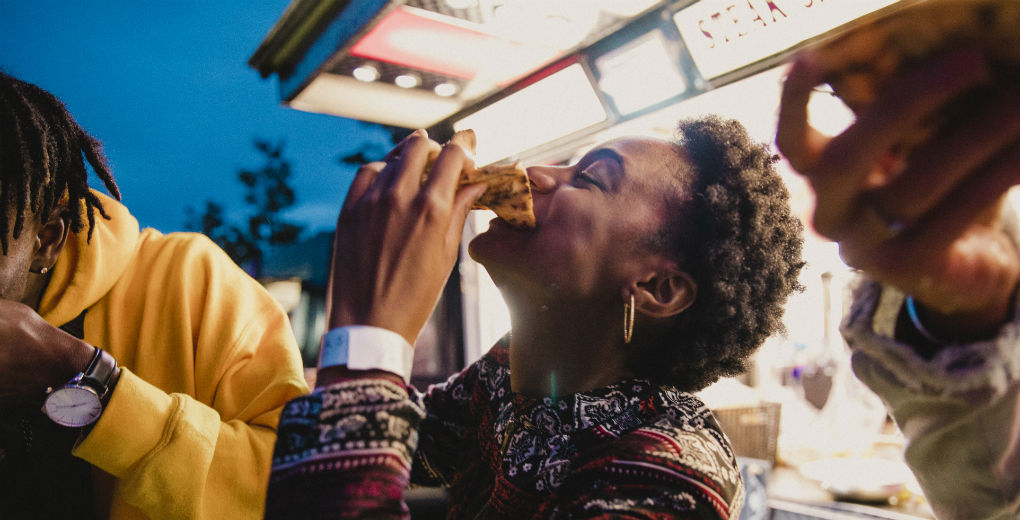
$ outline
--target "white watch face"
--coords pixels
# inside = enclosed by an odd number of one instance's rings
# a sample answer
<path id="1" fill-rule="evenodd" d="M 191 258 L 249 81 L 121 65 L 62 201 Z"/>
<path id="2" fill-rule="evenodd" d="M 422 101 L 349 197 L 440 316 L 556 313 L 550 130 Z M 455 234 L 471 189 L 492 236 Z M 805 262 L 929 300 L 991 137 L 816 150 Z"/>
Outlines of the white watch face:
<path id="1" fill-rule="evenodd" d="M 88 425 L 95 421 L 100 415 L 102 411 L 102 404 L 98 395 L 90 388 L 82 386 L 69 386 L 55 390 L 48 395 L 44 405 L 47 416 L 60 425 L 71 427 L 80 427 Z"/>

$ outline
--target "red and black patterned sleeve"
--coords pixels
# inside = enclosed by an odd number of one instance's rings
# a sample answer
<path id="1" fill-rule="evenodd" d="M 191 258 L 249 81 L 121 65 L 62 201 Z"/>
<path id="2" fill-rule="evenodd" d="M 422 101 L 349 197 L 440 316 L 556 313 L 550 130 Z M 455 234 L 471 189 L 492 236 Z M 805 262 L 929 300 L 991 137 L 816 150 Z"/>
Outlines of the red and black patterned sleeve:
<path id="1" fill-rule="evenodd" d="M 412 482 L 419 485 L 438 486 L 450 486 L 462 480 L 472 468 L 483 462 L 482 448 L 492 442 L 492 418 L 499 403 L 509 399 L 509 389 L 506 348 L 497 345 L 480 359 L 443 383 L 431 386 L 424 394 L 419 394 L 420 404 L 427 414 L 421 425 L 418 449 L 413 467 Z"/>
<path id="2" fill-rule="evenodd" d="M 738 468 L 731 463 L 728 455 L 713 437 L 714 433 L 709 429 L 683 431 L 671 424 L 666 423 L 639 428 L 618 439 L 605 451 L 591 453 L 577 460 L 570 474 L 553 493 L 554 497 L 536 517 L 583 519 L 727 520 L 737 518 L 743 502 L 743 484 Z"/>
<path id="3" fill-rule="evenodd" d="M 455 481 L 463 472 L 461 466 L 476 460 L 477 415 L 472 408 L 490 400 L 479 393 L 473 380 L 492 369 L 497 360 L 487 356 L 424 394 L 381 379 L 355 379 L 318 389 L 287 404 L 280 417 L 267 498 L 266 518 L 406 518 L 409 512 L 401 497 L 411 481 L 411 467 L 415 467 L 413 483 L 424 485 L 443 485 Z"/>
<path id="4" fill-rule="evenodd" d="M 394 519 L 409 518 L 408 510 L 401 497 L 408 484 L 412 459 L 417 443 L 417 430 L 425 413 L 409 396 L 406 388 L 384 380 L 358 379 L 335 384 L 288 402 L 281 415 L 266 502 L 266 518 L 350 519 L 355 518 Z"/>

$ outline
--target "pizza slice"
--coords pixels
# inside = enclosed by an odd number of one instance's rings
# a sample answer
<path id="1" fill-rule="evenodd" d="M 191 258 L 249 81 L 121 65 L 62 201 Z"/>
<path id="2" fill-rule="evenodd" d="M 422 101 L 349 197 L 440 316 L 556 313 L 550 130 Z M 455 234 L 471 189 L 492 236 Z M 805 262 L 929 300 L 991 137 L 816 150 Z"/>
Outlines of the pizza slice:
<path id="1" fill-rule="evenodd" d="M 535 227 L 535 218 L 530 184 L 526 169 L 517 162 L 511 165 L 492 165 L 479 168 L 463 174 L 459 182 L 460 186 L 479 183 L 487 184 L 487 189 L 471 209 L 488 209 L 494 211 L 497 216 L 511 225 L 520 229 L 530 229 Z M 456 132 L 450 141 L 459 145 L 472 154 L 475 154 L 476 140 L 475 133 L 471 129 Z M 421 181 L 424 182 L 435 157 L 431 157 L 426 168 L 426 174 Z"/>

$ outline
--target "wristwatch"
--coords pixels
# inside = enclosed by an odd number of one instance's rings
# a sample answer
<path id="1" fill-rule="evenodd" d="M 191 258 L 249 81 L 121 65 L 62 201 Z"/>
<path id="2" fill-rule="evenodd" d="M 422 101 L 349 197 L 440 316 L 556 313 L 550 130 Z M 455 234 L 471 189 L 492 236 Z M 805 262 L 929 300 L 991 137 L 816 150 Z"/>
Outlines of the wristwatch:
<path id="1" fill-rule="evenodd" d="M 62 387 L 48 391 L 43 408 L 46 415 L 57 424 L 68 427 L 83 427 L 94 423 L 102 413 L 104 404 L 103 399 L 109 391 L 109 387 L 117 367 L 116 362 L 112 356 L 101 348 L 95 347 L 95 352 L 85 369 Z"/>

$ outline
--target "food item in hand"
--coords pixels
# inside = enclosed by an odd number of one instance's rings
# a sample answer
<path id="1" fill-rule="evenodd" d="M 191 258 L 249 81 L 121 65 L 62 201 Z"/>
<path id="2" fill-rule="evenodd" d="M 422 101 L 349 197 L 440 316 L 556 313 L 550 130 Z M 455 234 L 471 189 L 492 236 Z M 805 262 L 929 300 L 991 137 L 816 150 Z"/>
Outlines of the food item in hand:
<path id="1" fill-rule="evenodd" d="M 486 184 L 488 188 L 471 209 L 489 209 L 493 211 L 503 220 L 515 227 L 523 229 L 530 229 L 535 227 L 535 218 L 529 180 L 526 171 L 518 161 L 511 165 L 497 166 L 487 166 L 476 170 L 470 175 L 463 177 L 460 184 L 472 184 L 480 182 Z"/>
<path id="2" fill-rule="evenodd" d="M 826 79 L 836 95 L 854 112 L 859 112 L 870 105 L 887 85 L 892 76 L 910 66 L 956 49 L 971 48 L 978 50 L 988 61 L 992 77 L 986 85 L 973 92 L 965 93 L 924 122 L 909 143 L 902 143 L 904 152 L 923 142 L 960 116 L 972 112 L 976 102 L 990 94 L 989 89 L 1010 88 L 1016 90 L 1020 82 L 1020 3 L 1016 0 L 903 0 L 891 7 L 860 19 L 849 29 L 823 40 L 811 50 L 820 65 L 831 71 Z"/>
<path id="3" fill-rule="evenodd" d="M 511 165 L 492 165 L 479 168 L 464 174 L 459 181 L 460 186 L 479 183 L 487 184 L 487 189 L 471 209 L 490 209 L 500 218 L 515 227 L 522 229 L 530 229 L 535 227 L 535 218 L 530 183 L 525 169 L 518 162 Z M 475 152 L 476 138 L 472 129 L 456 132 L 449 142 L 458 144 L 472 154 Z M 431 168 L 432 157 L 429 162 L 426 172 Z"/>

